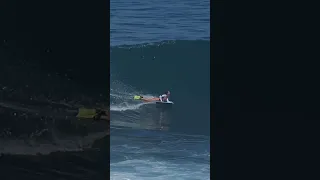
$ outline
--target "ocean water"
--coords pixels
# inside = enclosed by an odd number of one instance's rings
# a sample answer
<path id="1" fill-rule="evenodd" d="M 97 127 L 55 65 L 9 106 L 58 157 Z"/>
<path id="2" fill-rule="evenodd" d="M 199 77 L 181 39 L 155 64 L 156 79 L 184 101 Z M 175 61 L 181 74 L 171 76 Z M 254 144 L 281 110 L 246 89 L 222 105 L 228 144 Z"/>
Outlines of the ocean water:
<path id="1" fill-rule="evenodd" d="M 187 0 L 169 1 L 145 1 L 111 0 L 111 32 L 110 103 L 111 117 L 110 128 L 110 178 L 115 180 L 134 179 L 210 179 L 210 65 L 210 44 L 209 39 L 210 35 L 209 22 L 210 18 L 209 1 L 191 1 Z M 148 97 L 158 96 L 168 90 L 172 91 L 170 100 L 176 103 L 172 106 L 165 106 L 159 107 L 152 103 L 144 103 L 133 100 L 133 95 L 141 95 Z"/>

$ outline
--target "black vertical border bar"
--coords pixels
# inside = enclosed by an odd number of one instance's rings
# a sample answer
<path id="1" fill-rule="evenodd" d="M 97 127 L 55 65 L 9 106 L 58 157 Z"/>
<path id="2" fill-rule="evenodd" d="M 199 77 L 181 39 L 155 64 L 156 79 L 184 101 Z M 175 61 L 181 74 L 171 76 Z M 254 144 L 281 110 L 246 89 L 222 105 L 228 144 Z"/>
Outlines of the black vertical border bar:
<path id="1" fill-rule="evenodd" d="M 305 179 L 313 173 L 318 174 L 314 167 L 314 159 L 318 157 L 318 148 L 315 148 L 313 138 L 317 137 L 318 119 L 315 114 L 318 105 L 314 105 L 318 88 L 315 88 L 313 79 L 318 71 L 312 68 L 319 68 L 313 62 L 319 56 L 315 43 L 318 38 L 319 31 L 314 25 L 317 10 L 313 10 L 318 6 L 305 3 L 291 3 L 289 8 L 287 2 L 267 3 L 255 1 L 237 1 L 226 4 L 221 0 L 211 1 L 211 157 L 211 179 L 219 180 L 224 179 L 228 176 L 236 176 L 229 179 L 296 179 L 301 176 Z"/>
<path id="2" fill-rule="evenodd" d="M 210 61 L 210 97 L 211 101 L 210 105 L 211 113 L 211 131 L 210 140 L 211 138 L 210 147 L 210 173 L 211 179 L 220 180 L 224 178 L 223 152 L 224 136 L 225 131 L 224 130 L 223 112 L 224 82 L 224 30 L 224 0 L 215 0 L 210 2 L 210 44 L 211 48 Z"/>

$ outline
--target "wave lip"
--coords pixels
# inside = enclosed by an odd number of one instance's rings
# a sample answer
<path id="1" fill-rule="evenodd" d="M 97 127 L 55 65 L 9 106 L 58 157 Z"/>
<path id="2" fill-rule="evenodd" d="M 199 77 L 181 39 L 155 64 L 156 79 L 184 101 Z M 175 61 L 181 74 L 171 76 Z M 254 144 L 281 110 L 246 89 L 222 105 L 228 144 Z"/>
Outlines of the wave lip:
<path id="1" fill-rule="evenodd" d="M 153 102 L 149 102 L 147 103 L 143 103 L 133 104 L 123 103 L 126 105 L 122 106 L 124 105 L 112 106 L 110 106 L 110 110 L 113 111 L 125 111 L 132 110 L 136 110 L 140 108 L 145 105 L 150 104 L 154 104 Z"/>

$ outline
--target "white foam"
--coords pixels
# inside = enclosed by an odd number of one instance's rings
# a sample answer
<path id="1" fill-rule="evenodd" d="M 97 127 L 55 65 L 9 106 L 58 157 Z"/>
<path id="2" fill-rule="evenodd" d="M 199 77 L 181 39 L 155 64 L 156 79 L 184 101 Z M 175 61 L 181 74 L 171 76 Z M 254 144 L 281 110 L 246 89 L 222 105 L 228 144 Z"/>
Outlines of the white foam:
<path id="1" fill-rule="evenodd" d="M 156 160 L 152 158 L 132 159 L 128 157 L 128 159 L 117 163 L 111 163 L 110 178 L 115 180 L 128 179 L 132 180 L 139 179 L 143 180 L 146 179 L 165 180 L 170 179 L 175 180 L 173 179 L 180 180 L 205 180 L 210 179 L 210 168 L 208 164 L 201 164 L 195 163 L 191 161 L 186 161 L 189 162 L 184 164 L 180 163 L 169 162 Z"/>
<path id="2" fill-rule="evenodd" d="M 146 97 L 154 97 L 153 95 L 144 93 L 131 86 L 125 84 L 120 81 L 116 80 L 113 80 L 111 84 L 110 95 L 111 99 L 110 106 L 110 110 L 113 111 L 121 111 L 136 110 L 147 104 L 152 104 L 152 102 L 143 102 L 134 100 L 133 97 L 136 95 L 140 95 Z"/>
<path id="3" fill-rule="evenodd" d="M 144 102 L 146 103 L 142 103 L 134 104 L 124 103 L 116 105 L 111 105 L 110 108 L 111 111 L 123 111 L 132 110 L 136 110 L 145 105 L 150 104 L 154 104 L 154 102 Z"/>
<path id="4" fill-rule="evenodd" d="M 198 148 L 199 145 L 203 147 L 206 143 L 209 147 L 209 142 L 208 138 L 204 137 L 203 138 L 196 136 L 192 139 L 182 136 L 171 135 L 165 138 L 159 136 L 153 140 L 150 138 L 143 137 L 134 137 L 127 134 L 124 136 L 120 136 L 114 133 L 110 138 L 111 150 L 110 173 L 110 179 L 118 180 L 123 179 L 130 179 L 134 180 L 136 179 L 147 180 L 151 179 L 160 180 L 210 180 L 210 170 L 209 149 Z"/>

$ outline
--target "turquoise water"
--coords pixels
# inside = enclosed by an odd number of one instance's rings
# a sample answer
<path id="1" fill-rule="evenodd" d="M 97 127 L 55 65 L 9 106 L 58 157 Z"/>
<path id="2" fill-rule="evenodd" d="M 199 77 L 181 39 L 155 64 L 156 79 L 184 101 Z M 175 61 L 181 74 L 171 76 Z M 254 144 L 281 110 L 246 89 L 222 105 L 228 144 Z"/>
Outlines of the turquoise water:
<path id="1" fill-rule="evenodd" d="M 111 95 L 111 134 L 110 138 L 111 150 L 111 179 L 209 179 L 210 166 L 209 162 L 210 156 L 210 100 L 210 81 L 209 6 L 209 1 L 111 1 Z M 171 100 L 176 103 L 170 108 L 157 108 L 154 104 L 137 102 L 132 100 L 134 95 L 157 96 L 167 90 L 172 92 Z"/>

